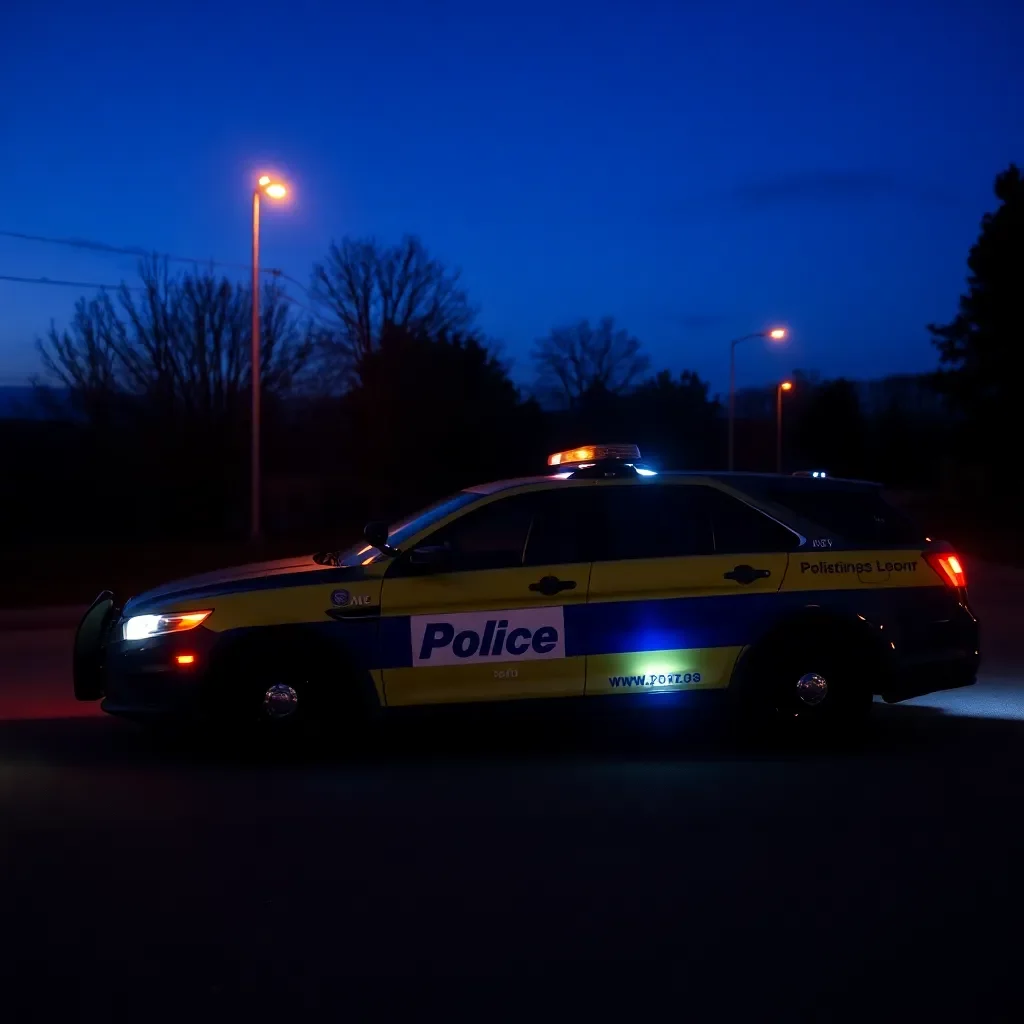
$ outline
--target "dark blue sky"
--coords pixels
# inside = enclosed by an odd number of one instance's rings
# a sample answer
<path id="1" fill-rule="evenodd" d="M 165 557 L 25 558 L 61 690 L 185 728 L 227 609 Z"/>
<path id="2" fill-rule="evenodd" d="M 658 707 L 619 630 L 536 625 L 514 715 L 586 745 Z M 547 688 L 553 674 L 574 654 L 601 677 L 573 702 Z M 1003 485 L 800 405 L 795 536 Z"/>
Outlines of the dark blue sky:
<path id="1" fill-rule="evenodd" d="M 930 367 L 935 362 L 924 324 L 952 316 L 981 213 L 993 207 L 991 180 L 1010 160 L 1024 161 L 1024 4 L 1017 2 L 668 2 L 395 0 L 383 4 L 194 0 L 161 5 L 53 2 L 9 6 L 0 40 L 1 229 L 91 239 L 241 263 L 248 261 L 249 188 L 258 170 L 279 168 L 295 186 L 295 202 L 264 218 L 264 260 L 305 281 L 333 236 L 374 234 L 387 241 L 413 231 L 443 260 L 460 267 L 485 329 L 503 342 L 517 380 L 530 381 L 529 344 L 554 324 L 610 313 L 642 339 L 656 367 L 693 368 L 725 388 L 728 338 L 782 320 L 793 330 L 788 353 L 743 349 L 739 383 L 766 382 L 796 366 L 861 377 Z M 52 319 L 67 322 L 76 290 L 0 282 L 0 383 L 12 383 L 36 369 L 32 340 Z M 0 238 L 0 273 L 114 283 L 133 272 L 134 260 Z"/>

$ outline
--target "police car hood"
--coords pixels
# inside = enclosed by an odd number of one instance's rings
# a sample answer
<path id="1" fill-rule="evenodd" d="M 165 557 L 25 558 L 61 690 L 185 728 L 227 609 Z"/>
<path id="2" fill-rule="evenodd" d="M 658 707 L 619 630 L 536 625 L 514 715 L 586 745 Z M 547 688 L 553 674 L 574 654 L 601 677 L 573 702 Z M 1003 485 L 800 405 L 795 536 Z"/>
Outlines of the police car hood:
<path id="1" fill-rule="evenodd" d="M 351 573 L 361 577 L 362 571 L 358 565 L 345 570 L 322 565 L 314 561 L 311 554 L 270 561 L 256 562 L 175 580 L 135 596 L 124 607 L 125 612 L 148 611 L 150 605 L 193 598 L 212 597 L 230 590 L 245 590 L 247 582 L 255 585 L 256 580 L 296 575 L 296 585 L 302 582 L 298 577 L 311 572 L 332 571 L 332 579 Z"/>

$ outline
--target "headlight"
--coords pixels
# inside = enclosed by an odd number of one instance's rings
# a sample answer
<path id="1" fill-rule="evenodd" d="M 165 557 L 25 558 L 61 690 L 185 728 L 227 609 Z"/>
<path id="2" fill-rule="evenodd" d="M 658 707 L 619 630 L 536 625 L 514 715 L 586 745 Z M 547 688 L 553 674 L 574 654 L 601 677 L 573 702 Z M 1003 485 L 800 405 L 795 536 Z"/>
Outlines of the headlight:
<path id="1" fill-rule="evenodd" d="M 193 612 L 171 613 L 160 615 L 141 615 L 131 617 L 125 621 L 122 628 L 124 640 L 139 640 L 163 634 L 187 631 L 195 628 L 207 619 L 213 610 L 206 610 Z"/>

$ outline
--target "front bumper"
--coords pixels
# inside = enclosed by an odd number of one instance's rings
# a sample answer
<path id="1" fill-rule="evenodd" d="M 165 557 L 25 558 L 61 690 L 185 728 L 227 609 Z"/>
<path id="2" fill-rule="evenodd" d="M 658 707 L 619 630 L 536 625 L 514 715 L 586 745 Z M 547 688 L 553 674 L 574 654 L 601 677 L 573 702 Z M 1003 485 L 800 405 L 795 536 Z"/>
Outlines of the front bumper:
<path id="1" fill-rule="evenodd" d="M 188 717 L 198 709 L 217 634 L 202 627 L 184 632 L 125 642 L 121 635 L 120 615 L 110 592 L 104 592 L 90 608 L 79 627 L 75 645 L 74 681 L 76 698 L 85 701 L 101 700 L 102 709 L 112 714 L 137 719 L 160 717 Z M 179 657 L 188 657 L 188 664 L 179 663 Z"/>
<path id="2" fill-rule="evenodd" d="M 160 636 L 141 641 L 125 641 L 116 638 L 107 646 L 104 669 L 104 695 L 101 707 L 106 712 L 125 717 L 140 719 L 159 717 L 189 717 L 199 709 L 216 634 L 200 627 L 185 633 Z M 189 664 L 178 664 L 178 656 L 192 657 Z"/>

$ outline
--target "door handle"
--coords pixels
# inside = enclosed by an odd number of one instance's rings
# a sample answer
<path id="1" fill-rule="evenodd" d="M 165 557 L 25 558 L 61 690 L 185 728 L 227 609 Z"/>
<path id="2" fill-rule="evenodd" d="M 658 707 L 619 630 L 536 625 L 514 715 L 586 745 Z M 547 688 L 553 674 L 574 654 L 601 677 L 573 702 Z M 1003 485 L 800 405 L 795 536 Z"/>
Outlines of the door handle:
<path id="1" fill-rule="evenodd" d="M 538 592 L 546 596 L 553 596 L 562 591 L 576 589 L 576 581 L 570 580 L 561 580 L 554 576 L 546 576 L 535 582 L 528 585 L 531 591 Z"/>
<path id="2" fill-rule="evenodd" d="M 746 586 L 758 579 L 771 577 L 771 570 L 756 568 L 745 564 L 734 566 L 734 569 L 723 574 L 723 579 L 732 580 Z"/>

